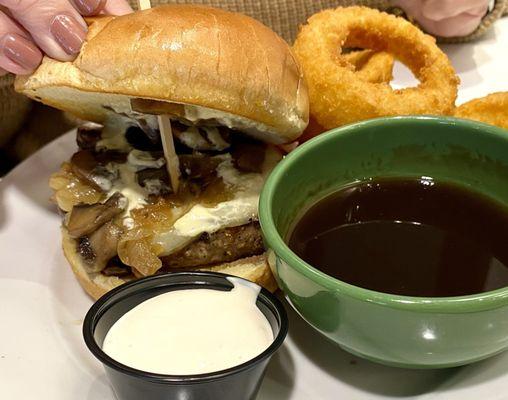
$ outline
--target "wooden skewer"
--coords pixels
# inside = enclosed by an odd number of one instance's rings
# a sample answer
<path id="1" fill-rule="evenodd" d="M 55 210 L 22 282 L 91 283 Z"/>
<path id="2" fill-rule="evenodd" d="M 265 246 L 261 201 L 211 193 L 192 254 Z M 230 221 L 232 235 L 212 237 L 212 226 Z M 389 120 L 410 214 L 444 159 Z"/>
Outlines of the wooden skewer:
<path id="1" fill-rule="evenodd" d="M 178 193 L 180 172 L 179 165 L 179 160 L 175 150 L 174 141 L 172 133 L 170 118 L 166 115 L 158 115 L 158 122 L 164 154 L 166 162 L 166 166 L 174 193 Z M 138 5 L 140 10 L 151 9 L 151 4 L 150 0 L 138 0 Z"/>
<path id="2" fill-rule="evenodd" d="M 150 0 L 138 0 L 138 6 L 140 10 L 144 10 L 149 9 L 151 8 L 151 4 Z"/>
<path id="3" fill-rule="evenodd" d="M 175 150 L 174 142 L 170 120 L 167 115 L 158 115 L 158 121 L 166 164 L 167 169 L 171 182 L 174 193 L 178 193 L 180 172 L 179 167 L 179 160 Z"/>

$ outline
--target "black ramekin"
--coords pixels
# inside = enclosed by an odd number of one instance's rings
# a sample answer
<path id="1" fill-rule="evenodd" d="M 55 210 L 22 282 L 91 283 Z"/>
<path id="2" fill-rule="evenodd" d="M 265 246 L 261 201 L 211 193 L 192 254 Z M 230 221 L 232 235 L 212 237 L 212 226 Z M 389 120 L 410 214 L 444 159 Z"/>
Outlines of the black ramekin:
<path id="1" fill-rule="evenodd" d="M 256 397 L 267 365 L 271 357 L 284 341 L 288 330 L 288 319 L 284 307 L 276 297 L 263 288 L 257 299 L 257 305 L 272 327 L 275 341 L 263 352 L 253 359 L 234 367 L 221 371 L 196 375 L 168 375 L 146 372 L 126 366 L 114 360 L 102 351 L 103 340 L 111 327 L 121 316 L 145 300 L 166 292 L 176 290 L 202 288 L 226 291 L 232 290 L 233 284 L 226 279 L 228 275 L 209 272 L 182 272 L 157 275 L 130 282 L 112 290 L 99 299 L 91 308 L 86 315 L 83 326 L 83 332 L 85 343 L 94 356 L 102 362 L 114 391 L 119 400 L 180 400 L 250 400 Z"/>

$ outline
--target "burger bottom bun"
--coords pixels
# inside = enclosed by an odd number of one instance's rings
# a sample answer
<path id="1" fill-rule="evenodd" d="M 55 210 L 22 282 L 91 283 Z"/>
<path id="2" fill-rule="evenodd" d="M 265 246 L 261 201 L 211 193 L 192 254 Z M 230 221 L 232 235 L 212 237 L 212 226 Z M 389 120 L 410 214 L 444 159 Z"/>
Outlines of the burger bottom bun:
<path id="1" fill-rule="evenodd" d="M 76 240 L 70 237 L 66 229 L 62 227 L 62 243 L 64 254 L 80 284 L 90 296 L 95 299 L 99 298 L 110 290 L 130 280 L 112 276 L 106 276 L 100 273 L 91 273 L 87 272 L 86 267 L 81 257 L 77 251 L 77 244 Z M 261 255 L 243 258 L 229 263 L 217 264 L 212 266 L 198 267 L 192 270 L 218 272 L 240 277 L 256 283 L 261 286 L 272 292 L 277 291 L 277 285 L 268 264 L 266 253 Z"/>

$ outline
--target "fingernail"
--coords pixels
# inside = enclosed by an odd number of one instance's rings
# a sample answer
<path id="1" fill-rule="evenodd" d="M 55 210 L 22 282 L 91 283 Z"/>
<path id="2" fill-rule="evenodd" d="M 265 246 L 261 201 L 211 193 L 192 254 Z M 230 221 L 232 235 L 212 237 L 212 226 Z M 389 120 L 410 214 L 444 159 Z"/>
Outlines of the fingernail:
<path id="1" fill-rule="evenodd" d="M 58 15 L 52 21 L 49 29 L 56 40 L 67 54 L 71 55 L 78 54 L 86 37 L 86 31 L 81 24 L 78 23 L 75 18 L 67 15 Z"/>
<path id="2" fill-rule="evenodd" d="M 33 70 L 40 64 L 42 58 L 42 54 L 37 47 L 23 36 L 14 33 L 12 34 L 8 34 L 3 37 L 0 47 L 3 48 L 3 54 L 13 62 L 26 69 Z"/>
<path id="3" fill-rule="evenodd" d="M 97 13 L 103 8 L 105 1 L 106 0 L 74 0 L 74 2 L 79 11 L 82 15 L 87 16 L 93 15 Z"/>

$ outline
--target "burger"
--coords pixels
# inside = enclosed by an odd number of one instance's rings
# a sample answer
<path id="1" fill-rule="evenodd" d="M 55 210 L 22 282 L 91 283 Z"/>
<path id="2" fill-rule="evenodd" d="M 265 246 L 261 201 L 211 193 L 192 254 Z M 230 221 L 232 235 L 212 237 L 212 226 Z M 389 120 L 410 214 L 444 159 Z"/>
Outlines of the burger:
<path id="1" fill-rule="evenodd" d="M 278 145 L 294 141 L 308 124 L 308 97 L 303 75 L 287 43 L 261 23 L 247 16 L 207 7 L 186 5 L 168 5 L 123 16 L 90 19 L 87 40 L 74 62 L 59 62 L 46 57 L 33 75 L 16 78 L 16 90 L 36 100 L 71 113 L 88 122 L 77 128 L 77 151 L 50 179 L 54 200 L 63 216 L 61 233 L 64 253 L 81 286 L 94 298 L 127 281 L 159 273 L 188 270 L 219 271 L 247 278 L 273 291 L 277 287 L 267 262 L 258 220 L 258 199 L 265 177 L 282 157 Z M 171 186 L 156 115 L 167 115 L 170 119 L 180 175 L 178 191 Z"/>

